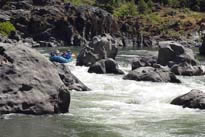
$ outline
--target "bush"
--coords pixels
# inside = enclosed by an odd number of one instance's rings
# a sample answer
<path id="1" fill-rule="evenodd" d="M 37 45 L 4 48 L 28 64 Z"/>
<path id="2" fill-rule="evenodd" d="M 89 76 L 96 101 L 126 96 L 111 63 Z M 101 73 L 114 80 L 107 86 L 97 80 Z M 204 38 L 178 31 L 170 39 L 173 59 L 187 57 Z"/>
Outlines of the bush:
<path id="1" fill-rule="evenodd" d="M 139 13 L 144 14 L 148 11 L 148 6 L 144 0 L 139 0 L 138 5 L 138 9 Z"/>
<path id="2" fill-rule="evenodd" d="M 68 2 L 72 3 L 72 4 L 77 6 L 82 5 L 91 5 L 95 4 L 95 0 L 64 0 L 64 2 Z"/>
<path id="3" fill-rule="evenodd" d="M 131 2 L 127 2 L 123 4 L 120 4 L 122 5 L 118 8 L 114 10 L 114 16 L 118 17 L 129 16 L 136 16 L 138 14 L 136 6 L 133 1 Z"/>
<path id="4" fill-rule="evenodd" d="M 3 36 L 8 36 L 12 31 L 16 31 L 16 29 L 13 24 L 12 24 L 8 21 L 6 22 L 0 22 L 0 34 L 5 35 Z"/>

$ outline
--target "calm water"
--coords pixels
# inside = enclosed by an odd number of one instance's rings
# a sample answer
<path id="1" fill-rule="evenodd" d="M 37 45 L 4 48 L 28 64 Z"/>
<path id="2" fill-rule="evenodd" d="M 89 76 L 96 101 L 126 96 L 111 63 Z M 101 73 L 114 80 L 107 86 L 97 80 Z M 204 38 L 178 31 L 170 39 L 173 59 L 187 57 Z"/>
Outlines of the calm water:
<path id="1" fill-rule="evenodd" d="M 6 115 L 4 119 L 0 120 L 0 137 L 201 137 L 205 136 L 205 111 L 190 109 L 172 105 L 169 104 L 171 100 L 178 96 L 188 92 L 192 89 L 196 89 L 205 90 L 205 76 L 195 77 L 178 77 L 184 82 L 181 84 L 161 83 L 139 82 L 122 80 L 122 76 L 91 74 L 87 73 L 88 67 L 76 67 L 74 62 L 71 63 L 67 65 L 76 76 L 90 88 L 94 90 L 87 92 L 79 92 L 71 91 L 72 99 L 70 113 L 62 115 L 46 116 L 39 117 L 20 115 Z M 127 73 L 131 68 L 129 64 L 125 63 L 131 60 L 135 55 L 156 54 L 156 52 L 138 51 L 129 50 L 127 51 L 121 51 L 117 59 L 120 63 L 121 68 Z"/>

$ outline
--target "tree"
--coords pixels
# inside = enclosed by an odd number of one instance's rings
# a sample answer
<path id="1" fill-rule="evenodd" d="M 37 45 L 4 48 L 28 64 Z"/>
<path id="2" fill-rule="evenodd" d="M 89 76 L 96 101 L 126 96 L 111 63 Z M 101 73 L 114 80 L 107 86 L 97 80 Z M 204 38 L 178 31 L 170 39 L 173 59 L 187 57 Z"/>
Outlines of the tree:
<path id="1" fill-rule="evenodd" d="M 125 3 L 120 5 L 120 7 L 115 9 L 114 12 L 114 16 L 118 17 L 129 16 L 136 16 L 137 14 L 137 9 L 135 4 L 134 1 L 130 1 L 132 2 L 127 2 Z"/>
<path id="2" fill-rule="evenodd" d="M 138 9 L 139 13 L 143 14 L 147 12 L 148 7 L 144 0 L 139 0 L 138 5 Z"/>
<path id="3" fill-rule="evenodd" d="M 153 4 L 152 0 L 148 0 L 147 5 L 149 9 L 152 9 L 153 5 Z"/>

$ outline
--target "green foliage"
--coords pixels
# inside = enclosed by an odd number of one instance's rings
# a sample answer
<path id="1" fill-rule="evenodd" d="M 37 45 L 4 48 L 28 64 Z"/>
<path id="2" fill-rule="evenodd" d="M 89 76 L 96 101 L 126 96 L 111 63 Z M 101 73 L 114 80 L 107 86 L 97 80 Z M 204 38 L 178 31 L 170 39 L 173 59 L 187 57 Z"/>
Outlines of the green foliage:
<path id="1" fill-rule="evenodd" d="M 82 5 L 91 5 L 95 4 L 95 0 L 64 0 L 64 2 L 68 2 L 72 3 L 72 4 L 77 6 Z"/>
<path id="2" fill-rule="evenodd" d="M 139 13 L 143 14 L 147 13 L 148 7 L 144 0 L 139 0 L 138 5 L 138 9 Z"/>
<path id="3" fill-rule="evenodd" d="M 136 16 L 138 14 L 136 6 L 132 0 L 131 2 L 127 2 L 123 4 L 120 4 L 122 5 L 118 8 L 114 10 L 114 16 L 118 17 L 129 16 Z"/>
<path id="4" fill-rule="evenodd" d="M 6 22 L 0 22 L 0 34 L 7 36 L 13 31 L 16 31 L 16 29 L 13 24 L 12 24 L 8 21 Z"/>
<path id="5" fill-rule="evenodd" d="M 148 0 L 147 5 L 149 9 L 152 9 L 153 5 L 153 4 L 152 0 Z"/>

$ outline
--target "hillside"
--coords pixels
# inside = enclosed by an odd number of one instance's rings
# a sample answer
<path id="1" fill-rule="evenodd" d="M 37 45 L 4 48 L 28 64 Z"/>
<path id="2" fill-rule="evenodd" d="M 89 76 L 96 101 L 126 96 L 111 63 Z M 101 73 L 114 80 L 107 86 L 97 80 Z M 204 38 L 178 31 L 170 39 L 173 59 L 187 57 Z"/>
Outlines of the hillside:
<path id="1" fill-rule="evenodd" d="M 2 0 L 0 3 L 0 33 L 2 34 L 18 40 L 22 38 L 31 38 L 39 44 L 33 44 L 39 46 L 65 46 L 76 45 L 80 46 L 91 40 L 94 36 L 103 34 L 104 33 L 108 33 L 122 41 L 122 46 L 127 47 L 141 48 L 146 47 L 156 47 L 159 41 L 170 40 L 185 42 L 189 46 L 198 46 L 199 44 L 201 35 L 195 39 L 196 33 L 200 34 L 205 28 L 205 12 L 201 12 L 204 8 L 194 9 L 189 7 L 183 6 L 180 9 L 178 5 L 171 3 L 166 4 L 162 1 L 154 0 L 153 1 L 149 0 L 145 2 L 144 0 L 135 1 L 109 0 L 44 0 L 21 0 L 17 1 L 13 0 Z M 12 31 L 15 31 L 18 36 L 10 36 Z M 200 7 L 202 3 L 197 6 Z M 20 34 L 21 38 L 18 38 Z"/>

